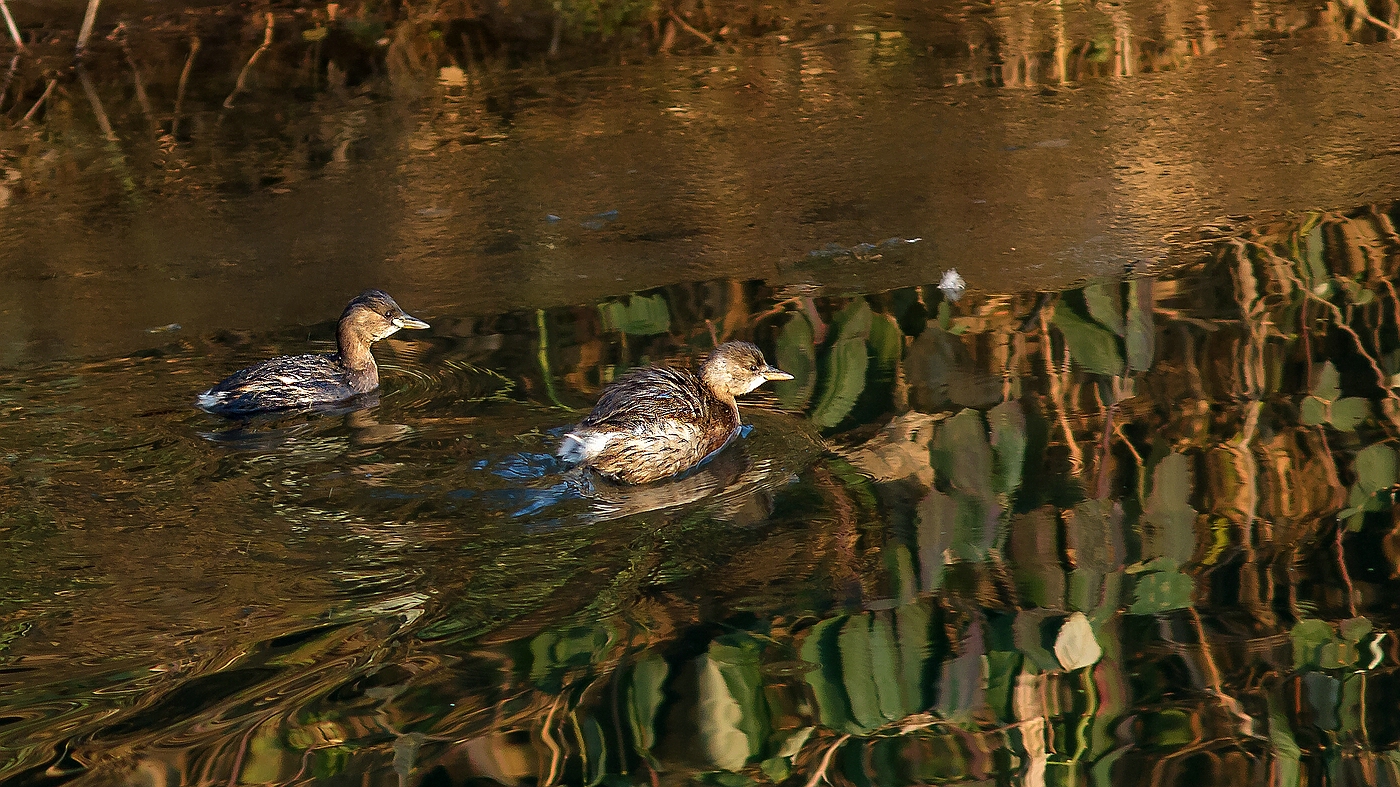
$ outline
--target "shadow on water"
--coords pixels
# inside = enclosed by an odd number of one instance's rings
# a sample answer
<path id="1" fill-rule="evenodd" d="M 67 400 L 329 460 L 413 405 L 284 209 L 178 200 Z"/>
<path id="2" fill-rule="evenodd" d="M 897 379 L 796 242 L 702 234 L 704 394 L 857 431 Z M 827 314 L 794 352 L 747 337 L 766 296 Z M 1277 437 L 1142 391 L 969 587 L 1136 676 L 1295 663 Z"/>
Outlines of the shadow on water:
<path id="1" fill-rule="evenodd" d="M 425 338 L 381 343 L 385 385 L 377 404 L 345 414 L 294 415 L 268 427 L 276 439 L 208 443 L 197 436 L 223 423 L 188 406 L 191 393 L 248 354 L 216 341 L 179 340 L 143 357 L 10 372 L 0 385 L 9 454 L 1 486 L 6 544 L 4 776 L 8 782 L 243 783 L 649 783 L 689 778 L 722 785 L 763 783 L 1330 784 L 1397 783 L 1395 595 L 1400 566 L 1391 493 L 1398 483 L 1400 206 L 1392 203 L 1256 225 L 1176 271 L 1046 293 L 973 290 L 952 303 L 930 284 L 848 295 L 805 295 L 754 280 L 683 283 L 581 306 L 494 314 Z M 633 364 L 690 359 L 710 347 L 712 327 L 719 339 L 752 338 L 796 379 L 755 395 L 744 411 L 752 432 L 689 477 L 631 489 L 567 478 L 549 455 L 558 434 L 608 381 Z M 146 418 L 116 417 L 135 404 Z"/>

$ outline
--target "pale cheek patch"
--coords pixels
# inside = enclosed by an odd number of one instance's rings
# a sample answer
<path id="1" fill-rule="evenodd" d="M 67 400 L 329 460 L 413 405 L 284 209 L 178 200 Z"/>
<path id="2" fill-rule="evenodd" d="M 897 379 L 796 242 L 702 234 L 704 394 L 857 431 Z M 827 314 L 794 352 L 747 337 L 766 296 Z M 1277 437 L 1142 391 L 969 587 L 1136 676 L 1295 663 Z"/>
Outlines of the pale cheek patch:
<path id="1" fill-rule="evenodd" d="M 762 385 L 766 381 L 763 377 L 758 377 L 751 382 L 744 391 L 745 394 L 753 391 Z"/>

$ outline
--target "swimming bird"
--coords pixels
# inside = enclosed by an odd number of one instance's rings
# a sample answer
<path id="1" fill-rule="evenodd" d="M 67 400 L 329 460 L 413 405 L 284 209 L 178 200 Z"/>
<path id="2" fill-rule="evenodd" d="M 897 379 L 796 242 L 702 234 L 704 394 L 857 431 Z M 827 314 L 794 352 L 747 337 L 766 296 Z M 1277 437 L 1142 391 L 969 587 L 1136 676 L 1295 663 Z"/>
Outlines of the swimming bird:
<path id="1" fill-rule="evenodd" d="M 197 404 L 206 411 L 227 416 L 244 416 L 262 412 L 338 402 L 375 390 L 379 384 L 378 369 L 369 346 L 403 329 L 427 329 L 429 324 L 405 313 L 390 296 L 372 288 L 350 301 L 340 318 L 337 329 L 337 353 L 276 357 L 235 373 L 198 396 Z"/>
<path id="2" fill-rule="evenodd" d="M 639 484 L 667 478 L 694 467 L 712 453 L 725 446 L 741 425 L 736 397 L 751 392 L 768 380 L 791 380 L 793 376 L 769 365 L 755 344 L 731 341 L 715 348 L 698 373 L 672 367 L 651 366 L 634 369 L 606 388 L 592 411 L 564 439 L 557 452 L 563 460 L 592 468 L 602 475 L 624 483 Z"/>

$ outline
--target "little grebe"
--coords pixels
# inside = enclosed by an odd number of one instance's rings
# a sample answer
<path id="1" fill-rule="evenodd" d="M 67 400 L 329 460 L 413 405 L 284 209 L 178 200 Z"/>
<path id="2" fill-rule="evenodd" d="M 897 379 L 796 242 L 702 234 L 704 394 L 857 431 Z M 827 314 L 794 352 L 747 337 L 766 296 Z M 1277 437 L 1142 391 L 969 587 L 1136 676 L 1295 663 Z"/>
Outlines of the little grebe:
<path id="1" fill-rule="evenodd" d="M 380 290 L 367 290 L 351 301 L 340 318 L 337 330 L 338 353 L 274 357 L 233 374 L 199 396 L 198 405 L 207 411 L 228 416 L 242 416 L 267 411 L 333 403 L 375 390 L 379 384 L 378 369 L 369 346 L 403 328 L 424 329 L 430 325 L 405 313 L 390 296 Z"/>
<path id="2" fill-rule="evenodd" d="M 669 367 L 646 367 L 632 370 L 606 389 L 593 409 L 563 441 L 557 453 L 562 459 L 590 467 L 603 475 L 629 484 L 645 483 L 672 476 L 691 468 L 727 443 L 741 424 L 735 397 L 752 391 L 768 380 L 791 380 L 793 376 L 767 364 L 759 348 L 747 342 L 730 342 L 718 346 L 704 364 L 699 374 Z"/>

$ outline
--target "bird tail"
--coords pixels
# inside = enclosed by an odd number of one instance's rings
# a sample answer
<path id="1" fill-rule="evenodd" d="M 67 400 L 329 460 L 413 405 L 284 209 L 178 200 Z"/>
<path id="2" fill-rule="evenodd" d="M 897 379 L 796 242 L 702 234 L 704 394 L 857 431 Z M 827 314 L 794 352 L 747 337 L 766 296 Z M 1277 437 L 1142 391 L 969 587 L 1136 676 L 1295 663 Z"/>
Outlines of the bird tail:
<path id="1" fill-rule="evenodd" d="M 566 433 L 555 455 L 564 461 L 576 464 L 586 463 L 598 455 L 608 443 L 611 435 L 588 431 Z"/>
<path id="2" fill-rule="evenodd" d="M 563 461 L 576 464 L 581 463 L 586 458 L 585 454 L 586 446 L 583 438 L 576 434 L 571 433 L 565 435 L 556 452 L 557 456 Z"/>

